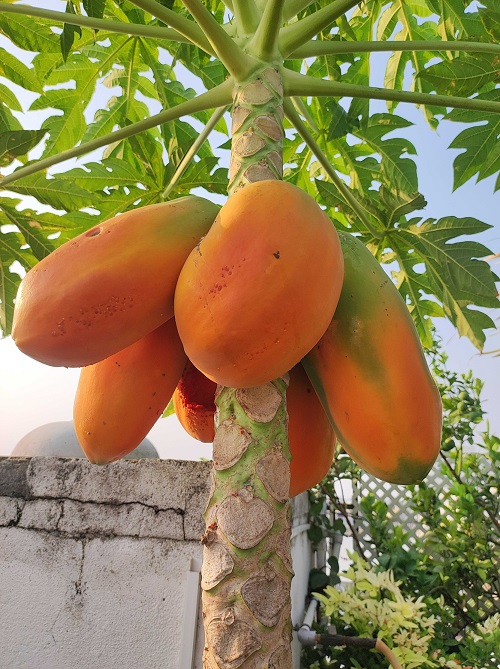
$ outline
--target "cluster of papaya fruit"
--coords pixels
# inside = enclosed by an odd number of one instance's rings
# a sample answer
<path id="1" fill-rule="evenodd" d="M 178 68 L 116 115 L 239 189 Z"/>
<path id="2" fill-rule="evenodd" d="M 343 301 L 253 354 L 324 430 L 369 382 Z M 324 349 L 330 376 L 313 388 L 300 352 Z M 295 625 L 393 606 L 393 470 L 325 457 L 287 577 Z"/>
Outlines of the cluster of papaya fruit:
<path id="1" fill-rule="evenodd" d="M 261 181 L 234 193 L 221 208 L 203 198 L 191 196 L 130 211 L 100 224 L 68 242 L 37 264 L 23 279 L 16 301 L 12 335 L 19 349 L 45 364 L 82 368 L 74 405 L 74 424 L 84 452 L 92 462 L 102 464 L 124 457 L 145 437 L 171 399 L 180 422 L 193 437 L 206 442 L 213 441 L 216 386 L 245 387 L 261 385 L 290 371 L 288 399 L 292 497 L 320 481 L 331 466 L 337 437 L 348 454 L 368 472 L 386 481 L 408 484 L 424 479 L 439 451 L 441 431 L 441 399 L 429 371 L 410 314 L 396 287 L 361 241 L 336 229 L 311 196 L 285 181 Z"/>

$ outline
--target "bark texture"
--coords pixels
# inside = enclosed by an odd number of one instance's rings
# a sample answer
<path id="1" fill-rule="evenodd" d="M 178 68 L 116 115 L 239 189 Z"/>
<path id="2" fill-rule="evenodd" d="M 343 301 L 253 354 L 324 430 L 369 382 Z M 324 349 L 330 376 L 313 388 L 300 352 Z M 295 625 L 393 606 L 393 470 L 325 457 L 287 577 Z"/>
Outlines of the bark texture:
<path id="1" fill-rule="evenodd" d="M 293 574 L 290 551 L 290 533 L 291 511 L 289 499 L 290 470 L 285 397 L 288 379 L 282 378 L 259 387 L 239 389 L 220 388 L 217 399 L 218 421 L 214 443 L 211 495 L 205 513 L 207 528 L 202 538 L 204 549 L 201 586 L 206 640 L 203 666 L 208 669 L 264 668 L 291 669 L 291 655 L 290 582 Z"/>

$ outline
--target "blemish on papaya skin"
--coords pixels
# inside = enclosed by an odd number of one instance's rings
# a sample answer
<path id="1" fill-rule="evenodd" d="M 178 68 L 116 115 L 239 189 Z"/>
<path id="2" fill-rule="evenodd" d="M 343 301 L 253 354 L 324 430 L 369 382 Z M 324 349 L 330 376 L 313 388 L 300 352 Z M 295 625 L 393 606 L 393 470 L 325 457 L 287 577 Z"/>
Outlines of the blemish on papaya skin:
<path id="1" fill-rule="evenodd" d="M 276 259 L 280 259 L 280 252 L 279 250 L 275 252 L 274 251 L 273 255 Z"/>

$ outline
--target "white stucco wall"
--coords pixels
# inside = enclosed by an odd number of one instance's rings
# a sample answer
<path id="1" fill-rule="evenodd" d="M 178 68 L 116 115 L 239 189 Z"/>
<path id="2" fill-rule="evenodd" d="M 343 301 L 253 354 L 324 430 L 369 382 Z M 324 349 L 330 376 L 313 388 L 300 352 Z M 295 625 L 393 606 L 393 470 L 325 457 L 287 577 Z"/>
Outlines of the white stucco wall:
<path id="1" fill-rule="evenodd" d="M 199 539 L 204 527 L 201 516 L 207 499 L 209 463 L 160 460 L 125 461 L 97 468 L 84 460 L 36 457 L 0 459 L 0 669 L 189 669 L 193 632 L 192 620 L 198 617 L 193 669 L 200 669 L 203 636 L 196 607 L 201 549 Z M 292 543 L 295 573 L 292 592 L 294 624 L 302 620 L 310 561 L 310 547 L 303 531 L 307 518 L 307 500 L 305 494 L 294 501 L 295 538 Z"/>

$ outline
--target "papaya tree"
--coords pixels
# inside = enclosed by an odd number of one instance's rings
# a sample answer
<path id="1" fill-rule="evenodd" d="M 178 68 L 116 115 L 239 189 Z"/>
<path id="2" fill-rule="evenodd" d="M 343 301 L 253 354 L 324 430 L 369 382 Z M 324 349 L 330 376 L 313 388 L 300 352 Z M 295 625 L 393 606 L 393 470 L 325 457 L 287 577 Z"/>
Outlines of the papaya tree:
<path id="1" fill-rule="evenodd" d="M 453 163 L 455 188 L 472 179 L 494 178 L 500 171 L 499 15 L 493 0 L 467 5 L 457 0 L 366 0 L 113 0 L 68 0 L 65 5 L 48 1 L 34 5 L 0 1 L 0 165 L 5 172 L 0 181 L 0 325 L 4 335 L 10 334 L 20 276 L 79 235 L 92 236 L 114 217 L 197 193 L 244 212 L 250 227 L 254 207 L 259 224 L 266 218 L 266 207 L 251 194 L 267 190 L 268 222 L 255 228 L 256 246 L 272 229 L 288 248 L 303 246 L 311 270 L 283 296 L 273 306 L 284 313 L 283 300 L 311 305 L 304 297 L 321 267 L 322 247 L 313 252 L 308 245 L 313 222 L 329 215 L 343 238 L 356 237 L 380 263 L 390 263 L 395 282 L 424 346 L 431 346 L 432 318 L 445 316 L 481 350 L 492 321 L 483 309 L 499 307 L 494 275 L 483 259 L 492 252 L 476 241 L 455 239 L 484 232 L 490 225 L 471 217 L 425 218 L 420 211 L 427 205 L 418 187 L 414 145 L 405 137 L 407 105 L 418 106 L 432 131 L 442 123 L 461 124 L 451 147 L 462 150 Z M 290 583 L 293 573 L 290 554 L 290 454 L 286 400 L 289 368 L 277 365 L 276 376 L 233 387 L 224 380 L 217 385 L 213 469 L 206 519 L 202 580 L 207 669 L 291 667 Z M 247 283 L 253 302 L 243 300 L 234 306 L 233 324 L 217 335 L 222 349 L 229 348 L 229 334 L 269 298 L 258 269 Z M 280 210 L 311 213 L 311 225 L 292 239 Z M 176 316 L 185 348 L 198 323 L 179 307 Z M 332 286 L 324 279 L 311 298 L 319 314 L 328 295 L 333 309 Z M 309 334 L 310 319 L 297 316 L 289 324 L 297 335 Z M 215 222 L 198 246 L 213 239 L 223 219 L 214 213 Z M 373 77 L 383 67 L 384 87 L 373 86 Z M 280 247 L 272 248 L 275 266 L 283 260 Z M 33 126 L 27 109 L 45 117 Z M 35 297 L 50 301 L 50 290 Z M 203 344 L 190 344 L 192 351 L 203 349 Z"/>

